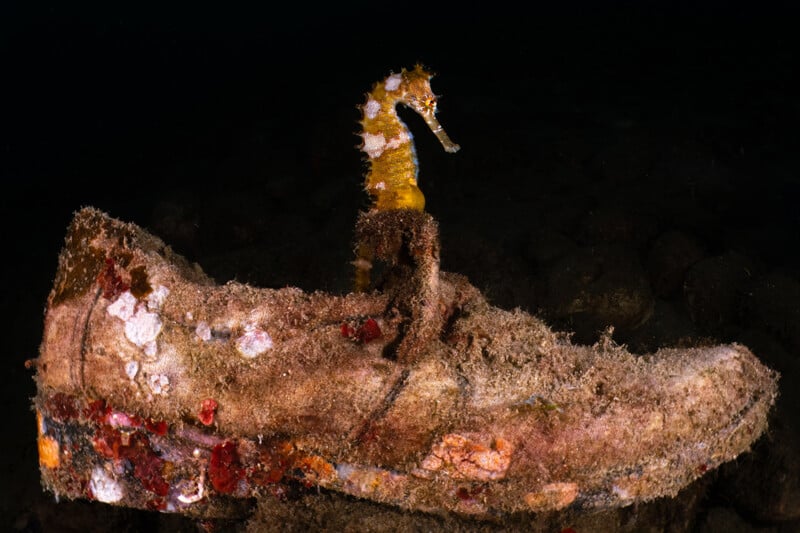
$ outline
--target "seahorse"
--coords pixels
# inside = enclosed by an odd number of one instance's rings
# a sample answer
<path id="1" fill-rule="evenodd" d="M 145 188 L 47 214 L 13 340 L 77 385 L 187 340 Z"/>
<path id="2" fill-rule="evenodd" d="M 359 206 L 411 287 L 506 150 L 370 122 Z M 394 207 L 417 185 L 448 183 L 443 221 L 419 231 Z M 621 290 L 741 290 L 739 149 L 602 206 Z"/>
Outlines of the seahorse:
<path id="1" fill-rule="evenodd" d="M 376 83 L 361 108 L 363 115 L 361 123 L 363 129 L 361 134 L 363 142 L 360 148 L 366 154 L 369 164 L 365 187 L 373 199 L 372 210 L 407 209 L 424 211 L 425 199 L 417 184 L 418 166 L 413 137 L 396 112 L 397 103 L 408 106 L 421 116 L 447 152 L 456 153 L 461 147 L 452 142 L 436 118 L 437 106 L 437 96 L 432 92 L 430 81 L 433 75 L 418 64 L 412 70 L 391 74 L 384 81 Z"/>
<path id="2" fill-rule="evenodd" d="M 376 83 L 362 106 L 362 144 L 360 148 L 366 154 L 369 165 L 365 186 L 374 201 L 370 211 L 361 215 L 358 225 L 362 237 L 358 239 L 355 266 L 355 291 L 366 291 L 370 284 L 370 273 L 380 234 L 387 234 L 396 224 L 409 226 L 393 228 L 398 231 L 427 234 L 430 238 L 420 240 L 429 244 L 429 259 L 420 259 L 420 264 L 434 269 L 425 278 L 438 278 L 438 259 L 433 257 L 438 249 L 438 234 L 432 218 L 424 213 L 425 199 L 417 184 L 418 163 L 411 133 L 396 112 L 397 103 L 408 106 L 421 116 L 447 152 L 456 153 L 461 147 L 452 142 L 436 118 L 437 98 L 431 88 L 430 81 L 433 75 L 418 64 L 411 70 L 402 69 L 401 73 L 393 73 L 381 82 Z M 424 231 L 413 231 L 414 226 L 429 228 Z M 386 245 L 377 247 L 387 254 Z M 386 224 L 387 217 L 393 221 Z"/>

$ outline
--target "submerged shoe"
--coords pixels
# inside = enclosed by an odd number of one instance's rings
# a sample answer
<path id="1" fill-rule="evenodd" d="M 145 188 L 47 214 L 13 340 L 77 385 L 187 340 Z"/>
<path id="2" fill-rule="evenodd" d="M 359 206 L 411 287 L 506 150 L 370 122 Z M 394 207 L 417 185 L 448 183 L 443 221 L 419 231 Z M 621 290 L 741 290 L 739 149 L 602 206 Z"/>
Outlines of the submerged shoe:
<path id="1" fill-rule="evenodd" d="M 395 263 L 379 291 L 341 296 L 292 289 L 260 289 L 233 282 L 220 286 L 144 230 L 88 208 L 78 212 L 70 228 L 48 304 L 40 357 L 36 360 L 40 466 L 44 487 L 62 497 L 92 499 L 119 505 L 211 517 L 240 516 L 246 498 L 281 491 L 288 483 L 318 486 L 410 509 L 484 516 L 507 512 L 616 507 L 673 495 L 695 479 L 746 451 L 766 428 L 768 412 L 777 395 L 777 374 L 761 364 L 747 348 L 735 344 L 685 350 L 666 349 L 641 358 L 608 341 L 591 347 L 577 346 L 526 312 L 495 309 L 461 276 L 439 272 L 435 223 L 425 213 L 393 212 L 365 216 L 360 226 L 405 228 L 371 244 L 379 255 L 414 258 L 409 264 Z"/>

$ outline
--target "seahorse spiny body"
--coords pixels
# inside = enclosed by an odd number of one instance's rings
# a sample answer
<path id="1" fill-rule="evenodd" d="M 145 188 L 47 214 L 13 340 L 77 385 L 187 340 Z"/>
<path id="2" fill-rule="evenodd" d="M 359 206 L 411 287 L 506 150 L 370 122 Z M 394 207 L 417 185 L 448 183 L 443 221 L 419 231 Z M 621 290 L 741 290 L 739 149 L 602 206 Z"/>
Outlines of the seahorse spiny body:
<path id="1" fill-rule="evenodd" d="M 430 86 L 432 75 L 417 64 L 411 72 L 404 69 L 398 74 L 392 74 L 383 81 L 376 84 L 368 95 L 366 103 L 362 107 L 362 149 L 366 154 L 370 165 L 366 180 L 366 189 L 374 199 L 373 210 L 408 209 L 423 211 L 425 203 L 424 196 L 417 185 L 417 158 L 411 134 L 396 112 L 396 104 L 402 103 L 418 113 L 437 137 L 446 151 L 452 153 L 458 151 L 460 147 L 451 141 L 435 116 L 437 109 L 437 98 Z"/>

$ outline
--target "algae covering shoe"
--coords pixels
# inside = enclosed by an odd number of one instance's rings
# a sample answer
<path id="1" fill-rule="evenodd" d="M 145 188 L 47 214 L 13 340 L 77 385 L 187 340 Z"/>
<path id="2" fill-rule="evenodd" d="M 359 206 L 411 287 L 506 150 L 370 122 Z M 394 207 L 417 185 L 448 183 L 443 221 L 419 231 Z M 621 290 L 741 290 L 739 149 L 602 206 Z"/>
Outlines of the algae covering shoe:
<path id="1" fill-rule="evenodd" d="M 660 352 L 641 358 L 611 343 L 579 347 L 526 312 L 495 309 L 461 276 L 443 273 L 424 291 L 408 290 L 431 280 L 419 266 L 395 264 L 395 279 L 379 291 L 338 296 L 292 289 L 260 289 L 233 282 L 218 286 L 146 231 L 85 208 L 72 222 L 48 304 L 41 356 L 36 360 L 40 466 L 44 485 L 56 495 L 207 517 L 230 517 L 244 511 L 236 500 L 276 491 L 284 483 L 301 482 L 411 509 L 485 515 L 501 512 L 554 510 L 574 506 L 603 508 L 674 495 L 691 481 L 747 450 L 763 431 L 776 393 L 776 376 L 741 344 Z M 363 216 L 362 224 L 399 222 L 415 236 L 436 230 L 432 219 L 425 213 L 387 212 Z M 435 309 L 434 327 L 414 328 L 428 304 Z M 405 343 L 416 328 L 431 334 L 417 334 L 411 347 Z M 422 302 L 419 292 L 435 299 Z"/>
<path id="2" fill-rule="evenodd" d="M 666 349 L 640 358 L 607 340 L 590 347 L 575 345 L 526 312 L 496 309 L 461 275 L 439 272 L 438 224 L 423 210 L 424 198 L 416 183 L 416 162 L 410 136 L 393 109 L 398 102 L 418 111 L 449 153 L 458 150 L 435 119 L 436 99 L 430 89 L 430 74 L 419 66 L 376 83 L 363 106 L 363 147 L 371 167 L 365 185 L 375 202 L 356 224 L 356 291 L 346 295 L 259 288 L 234 282 L 218 285 L 153 235 L 89 207 L 78 212 L 70 225 L 48 302 L 40 357 L 29 364 L 36 369 L 39 459 L 43 485 L 56 495 L 208 518 L 243 518 L 254 497 L 286 493 L 287 487 L 320 487 L 412 510 L 486 517 L 509 513 L 611 508 L 673 495 L 692 481 L 746 451 L 766 429 L 767 414 L 777 395 L 777 376 L 743 346 L 734 344 L 682 350 Z M 381 279 L 371 280 L 374 263 L 384 263 Z"/>

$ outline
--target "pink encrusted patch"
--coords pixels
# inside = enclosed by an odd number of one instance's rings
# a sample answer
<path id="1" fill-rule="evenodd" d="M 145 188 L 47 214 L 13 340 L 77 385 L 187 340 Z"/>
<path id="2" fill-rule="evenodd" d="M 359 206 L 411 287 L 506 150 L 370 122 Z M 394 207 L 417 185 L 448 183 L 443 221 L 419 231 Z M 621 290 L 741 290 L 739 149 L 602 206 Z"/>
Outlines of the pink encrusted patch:
<path id="1" fill-rule="evenodd" d="M 390 92 L 398 89 L 402 81 L 402 76 L 399 74 L 391 74 L 385 81 L 385 89 Z"/>
<path id="2" fill-rule="evenodd" d="M 94 466 L 89 484 L 92 497 L 100 502 L 113 503 L 119 502 L 125 495 L 125 491 L 123 485 L 115 479 L 111 473 L 102 466 Z"/>
<path id="3" fill-rule="evenodd" d="M 336 476 L 341 481 L 343 490 L 347 493 L 362 497 L 394 499 L 402 497 L 406 491 L 408 479 L 406 475 L 391 471 L 373 467 L 366 467 L 345 463 L 338 463 L 336 467 Z"/>
<path id="4" fill-rule="evenodd" d="M 379 102 L 371 98 L 367 102 L 364 107 L 364 112 L 366 117 L 370 119 L 374 119 L 377 115 L 381 108 L 381 106 Z"/>
<path id="5" fill-rule="evenodd" d="M 401 131 L 397 136 L 393 138 L 388 141 L 385 146 L 386 149 L 395 149 L 404 144 L 410 142 L 410 137 L 405 131 Z"/>
<path id="6" fill-rule="evenodd" d="M 577 498 L 579 491 L 577 483 L 568 482 L 558 482 L 545 485 L 538 491 L 526 493 L 524 497 L 524 500 L 531 510 L 537 512 L 547 510 L 560 510 L 570 505 Z"/>
<path id="7" fill-rule="evenodd" d="M 136 313 L 125 322 L 125 335 L 130 341 L 138 346 L 143 346 L 155 340 L 162 328 L 162 322 L 157 314 L 146 311 L 142 306 L 138 306 Z"/>
<path id="8" fill-rule="evenodd" d="M 108 314 L 124 321 L 128 320 L 134 314 L 137 301 L 136 299 L 130 291 L 125 291 L 112 303 L 108 305 L 107 310 Z"/>
<path id="9" fill-rule="evenodd" d="M 421 469 L 429 471 L 443 471 L 453 478 L 485 481 L 502 479 L 505 475 L 511 461 L 512 447 L 509 442 L 501 438 L 495 438 L 490 447 L 479 444 L 461 435 L 455 434 L 448 434 L 443 437 L 441 441 L 433 446 L 431 452 L 421 463 Z"/>
<path id="10" fill-rule="evenodd" d="M 164 394 L 168 393 L 169 385 L 169 379 L 166 375 L 162 374 L 153 374 L 155 375 L 150 375 L 147 382 L 152 392 L 157 395 Z"/>
<path id="11" fill-rule="evenodd" d="M 265 331 L 251 325 L 245 327 L 245 333 L 236 339 L 235 343 L 238 351 L 246 358 L 254 358 L 264 353 L 273 347 L 273 342 L 271 336 Z"/>
<path id="12" fill-rule="evenodd" d="M 207 322 L 201 321 L 196 325 L 195 333 L 198 338 L 203 341 L 209 341 L 212 337 L 211 329 Z"/>
<path id="13" fill-rule="evenodd" d="M 387 141 L 382 133 L 374 134 L 366 132 L 362 134 L 363 142 L 362 151 L 366 152 L 370 159 L 375 159 L 381 156 L 386 147 Z"/>
<path id="14" fill-rule="evenodd" d="M 163 325 L 158 313 L 148 311 L 145 305 L 139 303 L 130 291 L 124 291 L 115 301 L 109 305 L 106 310 L 109 315 L 124 321 L 124 332 L 127 339 L 134 344 L 140 347 L 144 347 L 148 355 L 155 355 L 155 346 L 154 342 L 161 330 Z M 165 299 L 165 294 L 161 293 Z"/>
<path id="15" fill-rule="evenodd" d="M 157 285 L 147 297 L 147 305 L 149 310 L 159 310 L 163 305 L 165 301 L 170 292 L 168 288 L 162 285 Z"/>

